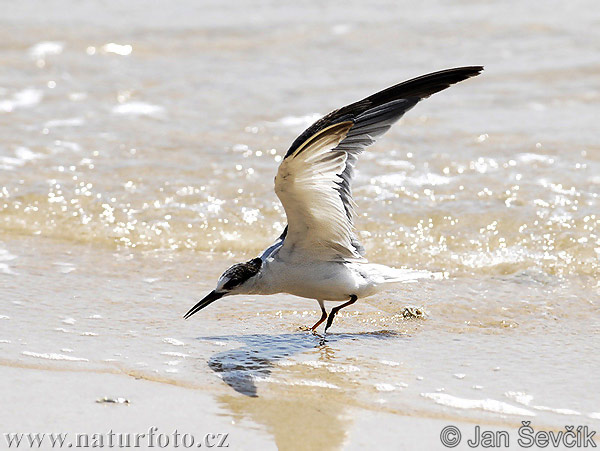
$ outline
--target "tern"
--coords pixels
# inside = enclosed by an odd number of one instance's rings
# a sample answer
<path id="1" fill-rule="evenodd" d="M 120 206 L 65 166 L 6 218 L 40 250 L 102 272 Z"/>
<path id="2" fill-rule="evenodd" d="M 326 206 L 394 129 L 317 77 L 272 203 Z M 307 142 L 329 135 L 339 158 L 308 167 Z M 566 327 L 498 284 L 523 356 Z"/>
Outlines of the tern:
<path id="1" fill-rule="evenodd" d="M 184 315 L 186 319 L 224 296 L 286 293 L 318 301 L 322 314 L 319 319 L 309 330 L 313 332 L 326 320 L 325 334 L 330 327 L 336 314 L 359 299 L 375 294 L 391 284 L 407 280 L 406 271 L 378 264 L 368 263 L 363 248 L 357 239 L 354 226 L 355 207 L 351 187 L 357 157 L 421 100 L 454 84 L 480 74 L 483 66 L 473 66 L 448 69 L 421 76 L 395 85 L 359 101 L 335 110 L 315 122 L 294 141 L 280 164 L 275 180 L 275 192 L 284 207 L 288 223 L 279 238 L 258 257 L 232 266 L 221 275 L 214 290 L 196 304 Z M 324 301 L 342 302 L 327 314 Z"/>

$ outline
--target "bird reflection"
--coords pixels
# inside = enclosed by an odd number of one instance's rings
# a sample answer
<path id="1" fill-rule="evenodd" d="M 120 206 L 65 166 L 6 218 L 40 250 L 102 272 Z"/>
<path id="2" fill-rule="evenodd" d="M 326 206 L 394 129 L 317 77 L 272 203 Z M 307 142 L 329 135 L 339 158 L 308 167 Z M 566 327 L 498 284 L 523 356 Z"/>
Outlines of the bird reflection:
<path id="1" fill-rule="evenodd" d="M 344 340 L 375 339 L 379 340 L 397 337 L 403 335 L 392 331 L 376 331 L 378 332 L 329 334 L 324 338 L 317 335 L 302 333 L 292 333 L 275 335 L 263 334 L 221 336 L 217 337 L 198 337 L 202 340 L 233 342 L 240 342 L 244 344 L 242 347 L 213 355 L 208 361 L 208 365 L 213 371 L 221 376 L 222 380 L 237 392 L 250 397 L 258 397 L 255 381 L 267 378 L 271 373 L 273 365 L 280 360 L 316 348 L 325 359 L 330 360 L 334 358 L 336 350 L 331 345 Z"/>

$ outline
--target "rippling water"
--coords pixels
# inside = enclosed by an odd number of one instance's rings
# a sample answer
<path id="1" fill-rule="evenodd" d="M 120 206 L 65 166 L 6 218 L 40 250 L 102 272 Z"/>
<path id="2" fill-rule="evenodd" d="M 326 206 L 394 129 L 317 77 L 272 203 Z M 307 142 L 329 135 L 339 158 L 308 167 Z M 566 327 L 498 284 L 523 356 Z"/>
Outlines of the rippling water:
<path id="1" fill-rule="evenodd" d="M 598 420 L 600 408 L 589 393 L 597 391 L 600 284 L 600 151 L 596 109 L 600 99 L 598 14 L 592 2 L 584 0 L 540 8 L 520 3 L 435 2 L 417 7 L 389 1 L 377 9 L 359 3 L 341 12 L 329 6 L 264 4 L 260 7 L 238 5 L 233 13 L 218 2 L 204 4 L 184 3 L 160 13 L 135 1 L 108 7 L 100 2 L 60 2 L 56 10 L 39 2 L 44 14 L 33 17 L 17 4 L 1 20 L 0 143 L 0 343 L 4 364 L 114 370 L 191 387 L 212 387 L 227 408 L 277 430 L 276 416 L 266 418 L 245 398 L 257 396 L 273 408 L 280 394 L 293 389 L 294 396 L 329 396 L 342 411 L 349 408 L 380 409 L 403 414 L 513 421 L 531 415 L 552 426 Z M 277 166 L 294 137 L 321 115 L 399 81 L 440 68 L 484 63 L 485 73 L 422 102 L 360 159 L 354 190 L 360 216 L 356 223 L 371 261 L 444 273 L 444 279 L 409 285 L 366 300 L 340 317 L 326 343 L 295 331 L 298 325 L 311 323 L 317 315 L 316 302 L 286 296 L 229 298 L 184 323 L 181 316 L 229 264 L 256 254 L 272 242 L 285 226 L 285 214 L 272 189 Z M 426 320 L 406 320 L 400 312 L 409 304 L 426 309 Z M 331 415 L 331 425 L 343 438 L 345 429 Z"/>

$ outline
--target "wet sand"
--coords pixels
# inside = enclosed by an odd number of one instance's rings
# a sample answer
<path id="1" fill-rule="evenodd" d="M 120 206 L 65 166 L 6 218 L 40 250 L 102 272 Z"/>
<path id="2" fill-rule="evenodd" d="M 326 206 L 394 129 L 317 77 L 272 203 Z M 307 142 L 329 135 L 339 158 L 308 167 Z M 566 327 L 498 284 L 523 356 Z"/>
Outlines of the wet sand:
<path id="1" fill-rule="evenodd" d="M 355 449 L 372 445 L 402 449 L 439 449 L 443 426 L 513 428 L 527 419 L 541 429 L 559 430 L 566 425 L 586 425 L 600 430 L 599 384 L 600 310 L 600 153 L 596 106 L 600 99 L 597 6 L 590 0 L 538 5 L 520 2 L 388 2 L 377 5 L 352 1 L 343 9 L 321 2 L 236 4 L 182 2 L 163 9 L 138 1 L 122 3 L 58 1 L 11 4 L 0 17 L 0 198 L 0 370 L 2 397 L 11 406 L 0 414 L 3 431 L 145 432 L 150 426 L 199 434 L 223 430 L 231 433 L 231 449 Z M 322 114 L 408 78 L 447 67 L 484 64 L 484 74 L 421 102 L 360 158 L 354 185 L 359 235 L 371 262 L 441 274 L 441 278 L 400 285 L 340 312 L 326 340 L 298 331 L 299 326 L 313 324 L 320 314 L 316 301 L 285 295 L 225 298 L 184 322 L 182 316 L 231 264 L 251 258 L 273 242 L 285 226 L 285 215 L 273 191 L 273 176 L 288 146 L 301 131 Z M 104 397 L 129 399 L 128 405 L 94 402 Z M 405 317 L 406 307 L 422 310 L 424 318 Z"/>
<path id="2" fill-rule="evenodd" d="M 416 417 L 385 410 L 374 411 L 348 407 L 343 399 L 323 398 L 313 393 L 299 393 L 287 390 L 271 394 L 275 399 L 251 398 L 233 395 L 225 390 L 215 396 L 215 392 L 115 374 L 101 374 L 84 371 L 54 370 L 3 366 L 0 371 L 3 383 L 0 393 L 5 402 L 17 408 L 10 413 L 5 409 L 0 416 L 4 432 L 21 432 L 66 433 L 65 443 L 83 443 L 103 440 L 108 445 L 109 435 L 112 430 L 114 444 L 139 443 L 142 449 L 168 442 L 158 434 L 169 436 L 169 449 L 175 448 L 174 430 L 179 433 L 179 447 L 183 447 L 183 434 L 193 435 L 196 444 L 208 434 L 222 435 L 209 438 L 209 444 L 218 443 L 227 434 L 224 444 L 231 449 L 283 449 L 362 449 L 373 446 L 405 450 L 418 448 L 443 449 L 439 439 L 439 431 L 451 424 L 462 430 L 466 438 L 473 436 L 474 424 L 446 417 Z M 512 421 L 487 424 L 485 430 L 505 430 L 517 438 L 517 428 Z M 98 403 L 104 396 L 110 399 L 127 398 L 128 404 Z M 39 449 L 52 449 L 46 437 Z M 154 441 L 150 442 L 149 428 L 154 428 Z M 77 434 L 87 434 L 88 438 L 78 438 Z M 134 434 L 147 434 L 136 439 Z"/>

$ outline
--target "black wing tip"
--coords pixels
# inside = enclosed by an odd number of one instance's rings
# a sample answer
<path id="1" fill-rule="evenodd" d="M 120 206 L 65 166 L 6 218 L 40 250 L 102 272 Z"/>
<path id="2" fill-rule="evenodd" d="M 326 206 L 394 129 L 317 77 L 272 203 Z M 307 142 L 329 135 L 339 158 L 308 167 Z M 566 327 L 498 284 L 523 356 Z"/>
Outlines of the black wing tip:
<path id="1" fill-rule="evenodd" d="M 434 80 L 439 77 L 441 83 L 447 83 L 447 87 L 448 87 L 454 84 L 479 75 L 483 72 L 485 66 L 467 66 L 465 67 L 460 67 L 449 69 L 444 70 L 427 75 L 423 76 L 429 78 L 431 75 L 431 79 Z"/>
<path id="2" fill-rule="evenodd" d="M 390 102 L 399 98 L 408 98 L 413 97 L 420 100 L 426 98 L 455 84 L 478 75 L 484 70 L 484 66 L 465 66 L 446 69 L 426 74 L 406 81 L 390 87 L 372 95 L 366 98 L 372 103 L 372 107 Z"/>
<path id="3" fill-rule="evenodd" d="M 458 77 L 463 76 L 465 77 L 460 80 L 456 81 L 461 81 L 465 79 L 474 77 L 480 75 L 484 70 L 484 66 L 466 66 L 464 67 L 460 67 L 449 69 L 445 71 L 440 71 L 440 73 L 447 72 L 451 73 L 454 72 Z"/>
<path id="4" fill-rule="evenodd" d="M 480 75 L 484 68 L 484 66 L 465 66 L 461 67 L 451 68 L 435 72 L 418 77 L 404 83 L 408 84 L 414 81 L 418 81 L 422 80 L 425 82 L 438 80 L 441 82 L 445 82 L 449 85 Z"/>
<path id="5" fill-rule="evenodd" d="M 445 75 L 458 77 L 463 76 L 467 78 L 479 75 L 484 69 L 484 66 L 477 65 L 475 66 L 463 66 L 451 68 L 444 69 L 422 75 L 418 77 L 411 79 L 399 84 L 399 85 L 411 83 L 411 82 L 423 79 L 435 78 L 440 77 Z"/>
<path id="6" fill-rule="evenodd" d="M 476 75 L 480 73 L 484 70 L 484 66 L 480 65 L 476 65 L 472 66 L 464 66 L 453 68 L 447 69 L 445 70 L 452 71 L 458 71 L 477 72 L 473 75 Z"/>
<path id="7" fill-rule="evenodd" d="M 307 140 L 327 127 L 339 122 L 354 121 L 356 117 L 366 111 L 399 99 L 411 99 L 415 104 L 422 100 L 455 84 L 478 75 L 484 70 L 484 66 L 476 65 L 451 68 L 429 73 L 397 84 L 354 103 L 338 109 L 319 119 L 296 138 L 286 153 L 284 159 L 291 155 Z"/>

